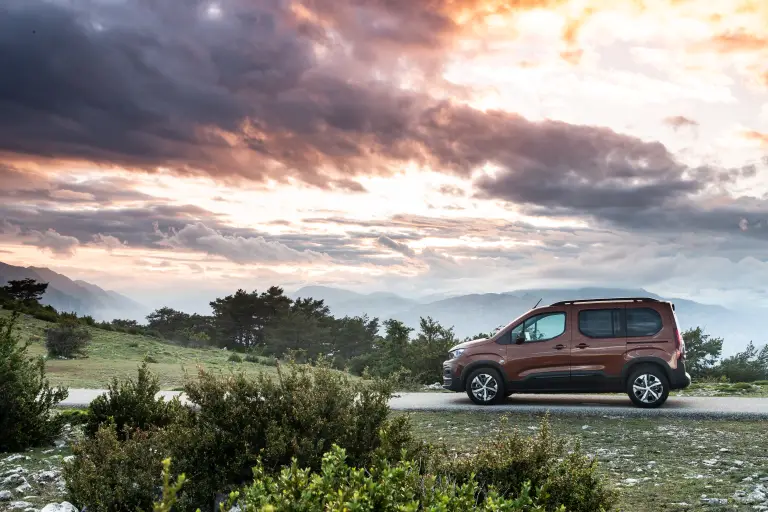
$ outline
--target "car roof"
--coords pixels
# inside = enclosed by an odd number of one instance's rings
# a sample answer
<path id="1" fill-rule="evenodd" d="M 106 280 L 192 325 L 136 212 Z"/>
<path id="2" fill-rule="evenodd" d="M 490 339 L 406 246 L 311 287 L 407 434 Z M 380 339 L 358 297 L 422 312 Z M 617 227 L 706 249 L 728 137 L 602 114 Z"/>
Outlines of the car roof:
<path id="1" fill-rule="evenodd" d="M 620 297 L 618 298 L 603 298 L 585 299 L 567 300 L 553 303 L 548 307 L 578 304 L 599 303 L 626 302 L 646 302 L 662 304 L 671 304 L 670 302 L 648 297 Z M 672 306 L 674 310 L 674 305 L 672 305 Z"/>

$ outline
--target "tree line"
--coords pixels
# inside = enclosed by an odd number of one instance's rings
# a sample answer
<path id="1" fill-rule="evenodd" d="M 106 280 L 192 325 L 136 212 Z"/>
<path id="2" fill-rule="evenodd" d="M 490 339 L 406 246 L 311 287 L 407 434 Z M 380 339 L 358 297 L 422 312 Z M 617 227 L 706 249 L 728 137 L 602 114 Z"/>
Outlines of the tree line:
<path id="1" fill-rule="evenodd" d="M 279 358 L 288 357 L 301 363 L 323 358 L 339 369 L 346 369 L 356 374 L 367 372 L 374 376 L 388 376 L 401 371 L 404 379 L 419 383 L 433 383 L 441 379 L 441 365 L 450 347 L 460 342 L 452 327 L 445 327 L 430 317 L 421 318 L 418 329 L 414 329 L 395 319 L 382 320 L 367 315 L 335 317 L 323 300 L 308 298 L 290 299 L 278 285 L 261 292 L 239 289 L 235 293 L 210 301 L 212 315 L 191 314 L 168 307 L 159 308 L 148 315 L 144 324 L 132 320 L 116 319 L 109 322 L 97 322 L 91 317 L 58 312 L 50 306 L 42 306 L 40 302 L 48 284 L 26 279 L 10 282 L 0 289 L 0 304 L 49 321 L 77 322 L 102 329 L 152 336 L 183 346 L 209 346 Z M 726 379 L 734 383 L 768 379 L 768 344 L 759 351 L 751 341 L 745 350 L 727 358 L 722 358 L 723 339 L 710 336 L 699 327 L 684 331 L 687 369 L 694 378 Z M 468 337 L 463 340 L 491 336 L 490 332 Z"/>

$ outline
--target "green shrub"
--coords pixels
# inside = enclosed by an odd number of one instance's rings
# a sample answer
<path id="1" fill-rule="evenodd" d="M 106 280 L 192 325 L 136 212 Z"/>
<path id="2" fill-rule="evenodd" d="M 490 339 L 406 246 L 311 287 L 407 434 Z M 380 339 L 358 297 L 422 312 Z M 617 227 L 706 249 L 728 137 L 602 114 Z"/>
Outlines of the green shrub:
<path id="1" fill-rule="evenodd" d="M 228 361 L 232 362 L 239 363 L 243 362 L 243 358 L 239 355 L 235 353 L 234 353 L 229 356 Z"/>
<path id="2" fill-rule="evenodd" d="M 61 417 L 52 413 L 52 409 L 69 394 L 64 388 L 52 389 L 45 375 L 45 364 L 43 358 L 31 358 L 27 353 L 28 344 L 21 344 L 14 332 L 15 325 L 18 319 L 18 313 L 14 313 L 10 319 L 0 318 L 0 452 L 23 450 L 31 446 L 41 445 L 52 442 L 61 432 L 63 424 Z"/>
<path id="3" fill-rule="evenodd" d="M 438 463 L 436 471 L 460 483 L 471 482 L 474 477 L 482 489 L 494 488 L 503 496 L 515 495 L 520 492 L 526 482 L 530 482 L 533 489 L 545 495 L 540 497 L 550 511 L 562 504 L 570 512 L 592 512 L 612 509 L 615 497 L 613 491 L 609 490 L 597 473 L 597 462 L 585 455 L 578 444 L 569 448 L 566 439 L 554 436 L 547 417 L 543 420 L 536 436 L 528 437 L 515 428 L 510 434 L 505 417 L 497 435 L 480 445 L 472 455 Z"/>
<path id="4" fill-rule="evenodd" d="M 530 486 L 524 484 L 516 497 L 502 497 L 492 489 L 481 493 L 478 484 L 472 479 L 461 485 L 455 485 L 452 481 L 430 475 L 423 475 L 412 462 L 400 462 L 392 465 L 383 461 L 378 461 L 367 469 L 358 469 L 346 462 L 346 451 L 334 445 L 323 458 L 320 472 L 313 474 L 310 469 L 302 469 L 295 460 L 277 476 L 271 476 L 261 464 L 254 468 L 254 483 L 243 491 L 230 496 L 230 502 L 223 508 L 230 511 L 236 502 L 240 509 L 250 510 L 273 511 L 293 510 L 315 512 L 350 510 L 375 512 L 380 511 L 411 510 L 450 512 L 476 511 L 543 512 L 547 510 L 532 497 Z M 565 510 L 560 507 L 552 510 Z"/>
<path id="5" fill-rule="evenodd" d="M 768 380 L 757 380 L 759 381 L 755 381 L 753 384 L 760 386 L 768 386 Z"/>
<path id="6" fill-rule="evenodd" d="M 216 493 L 230 491 L 252 479 L 252 468 L 261 460 L 266 471 L 278 471 L 294 458 L 300 466 L 316 470 L 320 468 L 323 454 L 335 443 L 345 449 L 350 463 L 357 466 L 369 463 L 375 453 L 398 457 L 403 449 L 417 446 L 410 436 L 410 426 L 404 418 L 394 421 L 388 419 L 392 383 L 386 381 L 354 382 L 346 375 L 331 369 L 322 363 L 316 369 L 291 364 L 286 372 L 278 368 L 277 380 L 263 373 L 252 379 L 237 374 L 224 378 L 201 372 L 198 380 L 185 385 L 186 397 L 199 407 L 189 422 L 176 424 L 168 429 L 174 466 L 195 484 L 184 489 L 179 500 L 185 508 L 209 507 Z"/>
<path id="7" fill-rule="evenodd" d="M 57 357 L 72 358 L 85 355 L 87 346 L 91 341 L 92 337 L 90 331 L 81 325 L 77 320 L 73 320 L 68 317 L 62 317 L 58 324 L 45 330 L 46 338 L 46 348 L 50 357 Z"/>
<path id="8" fill-rule="evenodd" d="M 154 499 L 158 496 L 158 478 L 161 473 L 165 450 L 162 432 L 124 431 L 119 437 L 114 425 L 106 425 L 98 430 L 94 438 L 88 438 L 73 446 L 74 461 L 64 463 L 62 473 L 66 482 L 67 500 L 81 509 L 86 506 L 89 512 L 133 512 L 137 510 L 150 510 Z"/>
<path id="9" fill-rule="evenodd" d="M 90 412 L 86 409 L 67 409 L 58 411 L 58 415 L 61 419 L 64 424 L 77 425 L 83 425 L 87 423 L 90 417 Z"/>
<path id="10" fill-rule="evenodd" d="M 143 359 L 143 363 L 148 364 L 156 364 L 159 362 L 156 358 L 149 354 L 146 354 Z"/>
<path id="11" fill-rule="evenodd" d="M 734 390 L 751 390 L 753 387 L 751 383 L 742 382 L 738 382 L 731 385 L 731 389 Z"/>
<path id="12" fill-rule="evenodd" d="M 133 348 L 137 348 L 141 345 L 137 342 L 129 342 L 128 345 L 128 347 Z"/>
<path id="13" fill-rule="evenodd" d="M 59 316 L 57 312 L 44 309 L 38 309 L 30 314 L 35 318 L 44 321 L 53 323 L 59 321 Z"/>
<path id="14" fill-rule="evenodd" d="M 145 363 L 138 368 L 137 380 L 129 379 L 122 382 L 115 378 L 108 387 L 108 391 L 92 401 L 89 407 L 89 416 L 85 429 L 85 434 L 91 437 L 95 435 L 99 427 L 107 423 L 114 423 L 118 432 L 131 431 L 136 429 L 147 430 L 166 427 L 175 421 L 180 421 L 188 411 L 180 402 L 178 398 L 166 401 L 163 397 L 155 397 L 160 390 L 157 377 L 152 374 Z"/>

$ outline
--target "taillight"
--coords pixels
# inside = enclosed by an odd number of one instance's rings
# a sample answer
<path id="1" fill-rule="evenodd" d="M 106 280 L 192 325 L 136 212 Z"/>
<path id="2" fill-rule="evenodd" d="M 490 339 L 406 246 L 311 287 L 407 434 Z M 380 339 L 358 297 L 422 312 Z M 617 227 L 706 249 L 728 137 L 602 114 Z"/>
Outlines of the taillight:
<path id="1" fill-rule="evenodd" d="M 679 354 L 679 359 L 683 359 L 685 355 L 685 345 L 684 340 L 679 330 L 676 327 L 674 331 L 675 337 L 675 348 Z"/>

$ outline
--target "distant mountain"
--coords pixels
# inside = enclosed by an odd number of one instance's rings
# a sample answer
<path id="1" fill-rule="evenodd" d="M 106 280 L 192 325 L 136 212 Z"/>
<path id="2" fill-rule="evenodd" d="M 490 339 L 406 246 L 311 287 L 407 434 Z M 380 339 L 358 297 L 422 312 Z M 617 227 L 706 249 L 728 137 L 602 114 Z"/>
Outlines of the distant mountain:
<path id="1" fill-rule="evenodd" d="M 768 309 L 758 309 L 737 311 L 718 306 L 701 304 L 694 301 L 660 296 L 641 289 L 595 288 L 565 289 L 532 289 L 495 293 L 461 295 L 433 301 L 430 296 L 415 300 L 391 294 L 363 294 L 332 287 L 309 286 L 292 293 L 293 297 L 311 297 L 324 300 L 335 316 L 367 314 L 382 319 L 395 318 L 414 328 L 418 327 L 420 317 L 430 316 L 445 326 L 454 326 L 457 336 L 461 338 L 492 330 L 511 321 L 531 308 L 540 300 L 543 305 L 565 300 L 611 297 L 648 297 L 669 300 L 675 304 L 677 316 L 682 329 L 701 326 L 708 334 L 725 338 L 724 355 L 729 355 L 744 348 L 751 339 L 759 346 L 768 342 L 765 326 L 760 320 L 768 316 Z"/>
<path id="2" fill-rule="evenodd" d="M 63 312 L 75 312 L 81 315 L 91 315 L 100 320 L 109 320 L 113 318 L 125 318 L 134 316 L 135 312 L 146 310 L 144 306 L 116 292 L 103 289 L 93 284 L 83 281 L 74 281 L 63 275 L 46 268 L 13 266 L 0 262 L 0 286 L 5 285 L 8 281 L 29 278 L 48 283 L 48 288 L 41 302 Z"/>

